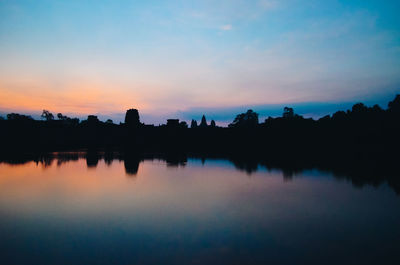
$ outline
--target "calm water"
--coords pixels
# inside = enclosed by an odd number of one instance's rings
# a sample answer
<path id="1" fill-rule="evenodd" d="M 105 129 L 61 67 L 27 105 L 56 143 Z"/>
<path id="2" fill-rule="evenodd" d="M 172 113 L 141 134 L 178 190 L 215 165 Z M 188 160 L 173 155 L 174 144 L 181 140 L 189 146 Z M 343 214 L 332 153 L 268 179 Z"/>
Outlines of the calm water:
<path id="1" fill-rule="evenodd" d="M 385 183 L 378 187 L 366 186 L 357 189 L 349 181 L 337 179 L 330 174 L 312 170 L 303 172 L 287 179 L 280 170 L 270 171 L 262 168 L 251 174 L 236 169 L 229 161 L 189 159 L 186 163 L 171 164 L 163 160 L 143 160 L 140 164 L 119 160 L 93 161 L 80 158 L 76 160 L 56 160 L 43 163 L 29 162 L 17 165 L 0 163 L 0 264 L 301 264 L 400 264 L 400 197 Z"/>

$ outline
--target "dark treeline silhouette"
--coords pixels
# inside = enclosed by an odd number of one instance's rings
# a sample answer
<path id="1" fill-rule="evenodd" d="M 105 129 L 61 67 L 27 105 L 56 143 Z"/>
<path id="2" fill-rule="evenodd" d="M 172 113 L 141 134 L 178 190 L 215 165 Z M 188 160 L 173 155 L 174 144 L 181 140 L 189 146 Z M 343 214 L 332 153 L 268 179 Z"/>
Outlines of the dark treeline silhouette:
<path id="1" fill-rule="evenodd" d="M 281 171 L 285 181 L 291 181 L 305 171 L 313 169 L 330 173 L 337 179 L 344 179 L 351 182 L 353 186 L 358 187 L 369 185 L 377 187 L 386 182 L 400 196 L 400 179 L 395 168 L 387 167 L 378 167 L 374 164 L 334 163 L 324 163 L 320 164 L 313 161 L 303 162 L 292 160 L 281 161 L 277 160 L 265 160 L 260 158 L 237 156 L 228 157 L 228 159 L 238 170 L 246 172 L 249 176 L 264 167 L 268 171 L 276 170 Z M 16 165 L 33 161 L 41 165 L 46 168 L 55 164 L 59 166 L 69 161 L 77 161 L 85 158 L 88 169 L 95 168 L 102 159 L 107 165 L 111 165 L 115 161 L 123 161 L 126 175 L 129 177 L 136 177 L 140 168 L 140 163 L 146 160 L 156 160 L 165 161 L 167 167 L 173 167 L 186 166 L 188 159 L 201 159 L 203 166 L 207 160 L 223 159 L 227 159 L 226 157 L 212 156 L 205 156 L 187 155 L 183 153 L 145 154 L 108 151 L 102 151 L 90 149 L 84 152 L 61 152 L 41 154 L 33 154 L 0 156 L 0 163 L 4 163 Z"/>
<path id="2" fill-rule="evenodd" d="M 93 115 L 89 115 L 87 120 L 80 121 L 76 118 L 69 118 L 60 113 L 55 116 L 45 109 L 42 114 L 42 120 L 35 120 L 29 116 L 13 113 L 7 115 L 6 119 L 0 119 L 0 136 L 2 140 L 1 154 L 45 152 L 84 149 L 97 149 L 142 153 L 178 153 L 210 156 L 215 155 L 227 157 L 244 157 L 253 161 L 272 161 L 285 164 L 289 161 L 297 163 L 312 161 L 319 164 L 328 163 L 356 163 L 353 161 L 362 161 L 374 164 L 395 162 L 399 159 L 400 136 L 400 94 L 393 101 L 389 102 L 387 110 L 378 106 L 368 107 L 361 103 L 355 104 L 351 110 L 337 112 L 316 120 L 298 115 L 291 107 L 284 107 L 282 117 L 274 118 L 270 117 L 260 123 L 258 114 L 251 110 L 238 115 L 228 127 L 218 127 L 214 121 L 208 123 L 204 114 L 199 124 L 196 120 L 191 120 L 190 129 L 186 122 L 175 119 L 169 119 L 166 124 L 158 126 L 144 124 L 140 120 L 139 110 L 131 109 L 127 111 L 124 123 L 114 124 L 111 119 L 103 122 Z"/>

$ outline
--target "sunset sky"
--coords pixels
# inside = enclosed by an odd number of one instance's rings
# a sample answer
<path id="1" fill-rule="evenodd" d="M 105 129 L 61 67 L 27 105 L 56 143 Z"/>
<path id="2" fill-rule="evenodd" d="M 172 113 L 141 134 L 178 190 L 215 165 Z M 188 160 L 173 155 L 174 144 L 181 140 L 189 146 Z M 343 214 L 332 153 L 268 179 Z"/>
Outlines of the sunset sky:
<path id="1" fill-rule="evenodd" d="M 383 108 L 400 90 L 400 1 L 396 0 L 302 0 L 251 0 L 153 1 L 70 0 L 66 1 L 48 0 L 0 0 L 0 115 L 15 112 L 39 116 L 42 109 L 82 117 L 88 114 L 94 114 L 120 122 L 127 108 L 138 108 L 145 123 L 163 123 L 167 117 L 184 119 L 199 118 L 204 113 L 222 123 L 233 118 L 235 114 L 252 108 L 260 113 L 262 117 L 280 114 L 284 105 L 294 106 L 298 113 L 315 117 L 351 106 L 354 102 L 379 103 Z"/>

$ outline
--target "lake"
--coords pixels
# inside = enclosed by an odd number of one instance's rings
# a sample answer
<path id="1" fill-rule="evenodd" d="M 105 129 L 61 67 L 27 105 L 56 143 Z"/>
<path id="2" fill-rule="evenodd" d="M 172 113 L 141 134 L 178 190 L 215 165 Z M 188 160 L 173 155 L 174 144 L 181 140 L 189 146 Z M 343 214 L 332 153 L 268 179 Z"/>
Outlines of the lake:
<path id="1" fill-rule="evenodd" d="M 400 196 L 385 182 L 374 185 L 359 185 L 345 176 L 340 178 L 329 172 L 311 169 L 289 174 L 284 169 L 272 169 L 259 165 L 241 168 L 228 160 L 220 159 L 181 158 L 176 159 L 160 158 L 122 159 L 117 157 L 91 156 L 73 154 L 20 162 L 0 162 L 0 264 L 400 264 Z"/>

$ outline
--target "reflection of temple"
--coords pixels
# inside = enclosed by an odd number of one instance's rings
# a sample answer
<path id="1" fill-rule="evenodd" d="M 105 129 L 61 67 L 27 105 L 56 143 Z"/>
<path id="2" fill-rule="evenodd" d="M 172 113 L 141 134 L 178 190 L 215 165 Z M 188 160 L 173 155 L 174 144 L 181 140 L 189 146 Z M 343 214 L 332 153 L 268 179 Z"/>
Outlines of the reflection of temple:
<path id="1" fill-rule="evenodd" d="M 99 161 L 99 154 L 96 152 L 87 152 L 86 157 L 86 161 L 87 165 L 89 168 L 94 167 L 96 167 Z"/>
<path id="2" fill-rule="evenodd" d="M 124 159 L 124 165 L 126 173 L 129 176 L 135 176 L 138 172 L 140 160 L 138 157 L 132 156 L 126 156 Z"/>

